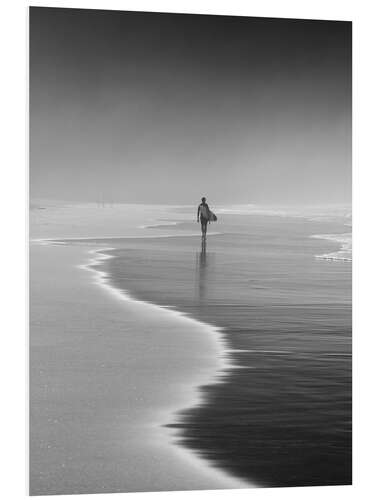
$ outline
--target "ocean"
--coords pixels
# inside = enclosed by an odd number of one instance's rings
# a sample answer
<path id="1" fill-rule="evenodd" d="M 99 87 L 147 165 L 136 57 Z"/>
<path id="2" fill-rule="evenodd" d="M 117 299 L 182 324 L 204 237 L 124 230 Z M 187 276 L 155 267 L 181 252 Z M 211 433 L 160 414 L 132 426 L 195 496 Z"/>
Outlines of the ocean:
<path id="1" fill-rule="evenodd" d="M 219 221 L 209 226 L 206 244 L 202 243 L 190 207 L 174 207 L 164 219 L 150 225 L 148 238 L 117 238 L 105 240 L 105 246 L 113 249 L 104 252 L 114 257 L 102 263 L 111 285 L 141 300 L 177 310 L 220 329 L 224 338 L 227 367 L 211 384 L 200 387 L 202 402 L 197 406 L 181 410 L 167 426 L 172 429 L 175 441 L 233 475 L 267 487 L 351 484 L 351 253 L 348 210 L 322 209 L 290 212 L 255 210 L 250 206 L 218 208 Z M 92 243 L 104 245 L 100 239 L 93 239 Z"/>

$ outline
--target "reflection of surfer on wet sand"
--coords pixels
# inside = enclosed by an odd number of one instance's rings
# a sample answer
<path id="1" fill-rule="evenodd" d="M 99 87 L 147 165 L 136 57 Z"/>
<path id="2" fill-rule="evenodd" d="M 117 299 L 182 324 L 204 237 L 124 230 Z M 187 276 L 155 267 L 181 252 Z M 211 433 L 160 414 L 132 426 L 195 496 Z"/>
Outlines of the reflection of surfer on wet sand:
<path id="1" fill-rule="evenodd" d="M 205 197 L 202 197 L 201 201 L 202 201 L 200 205 L 198 206 L 197 215 L 197 223 L 201 222 L 202 239 L 206 239 L 207 227 L 207 223 L 209 223 L 212 221 L 217 221 L 217 218 L 215 214 L 210 210 Z"/>
<path id="2" fill-rule="evenodd" d="M 206 254 L 206 240 L 202 235 L 201 247 L 201 251 L 196 254 L 197 259 L 196 261 L 197 285 L 198 285 L 197 289 L 198 293 L 196 297 L 198 301 L 202 301 L 205 297 L 206 293 L 206 281 L 207 277 L 206 274 L 207 268 L 206 270 L 207 265 Z"/>
<path id="3" fill-rule="evenodd" d="M 205 262 L 206 248 L 206 240 L 204 239 L 202 239 L 201 246 L 201 252 L 200 254 L 201 260 Z"/>

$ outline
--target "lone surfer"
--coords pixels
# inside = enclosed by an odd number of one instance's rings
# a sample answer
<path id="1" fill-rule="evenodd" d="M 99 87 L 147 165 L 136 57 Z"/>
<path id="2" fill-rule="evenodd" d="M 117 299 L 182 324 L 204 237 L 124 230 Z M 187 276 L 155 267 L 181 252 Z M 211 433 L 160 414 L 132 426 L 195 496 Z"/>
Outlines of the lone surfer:
<path id="1" fill-rule="evenodd" d="M 197 222 L 201 224 L 202 238 L 206 238 L 207 228 L 207 224 L 210 218 L 209 216 L 210 214 L 210 210 L 205 197 L 201 198 L 202 203 L 198 206 L 197 215 Z"/>

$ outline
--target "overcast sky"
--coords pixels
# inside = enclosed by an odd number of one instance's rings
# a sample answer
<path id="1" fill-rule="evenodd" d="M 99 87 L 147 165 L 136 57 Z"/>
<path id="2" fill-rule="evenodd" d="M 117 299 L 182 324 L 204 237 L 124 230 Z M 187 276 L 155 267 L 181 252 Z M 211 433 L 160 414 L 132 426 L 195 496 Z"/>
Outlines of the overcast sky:
<path id="1" fill-rule="evenodd" d="M 30 175 L 31 197 L 83 201 L 97 201 L 101 195 L 108 201 L 149 203 L 195 203 L 203 194 L 213 203 L 261 203 L 265 204 L 300 203 L 347 203 L 351 201 L 351 22 L 284 20 L 215 16 L 185 15 L 46 8 L 30 9 Z"/>

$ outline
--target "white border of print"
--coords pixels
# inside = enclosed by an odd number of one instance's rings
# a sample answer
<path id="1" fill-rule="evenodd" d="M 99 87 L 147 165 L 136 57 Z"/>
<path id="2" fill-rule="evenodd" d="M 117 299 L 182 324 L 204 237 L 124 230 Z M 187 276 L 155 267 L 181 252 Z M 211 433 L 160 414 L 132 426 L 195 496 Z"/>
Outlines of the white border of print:
<path id="1" fill-rule="evenodd" d="M 374 434 L 374 404 L 373 373 L 375 347 L 372 309 L 374 281 L 374 192 L 375 188 L 374 159 L 374 87 L 375 8 L 369 1 L 321 0 L 253 0 L 249 1 L 187 0 L 77 0 L 73 1 L 55 0 L 36 1 L 14 0 L 1 8 L 1 97 L 2 147 L 0 209 L 2 234 L 1 311 L 2 358 L 0 363 L 1 399 L 1 444 L 0 465 L 1 477 L 0 492 L 8 500 L 26 498 L 25 463 L 27 429 L 24 424 L 27 407 L 25 400 L 25 381 L 28 369 L 24 367 L 28 349 L 24 334 L 27 317 L 25 276 L 27 268 L 25 256 L 26 241 L 27 173 L 27 134 L 25 130 L 27 99 L 27 5 L 169 12 L 188 12 L 212 14 L 350 20 L 354 22 L 354 174 L 353 178 L 354 198 L 354 380 L 355 394 L 354 417 L 355 428 L 354 451 L 354 487 L 329 487 L 243 490 L 233 491 L 127 494 L 126 499 L 141 498 L 149 500 L 167 497 L 172 500 L 194 499 L 199 500 L 242 498 L 313 499 L 367 499 L 375 496 L 373 472 Z M 115 500 L 119 494 L 98 494 L 94 498 Z M 60 496 L 69 499 L 74 496 Z"/>

